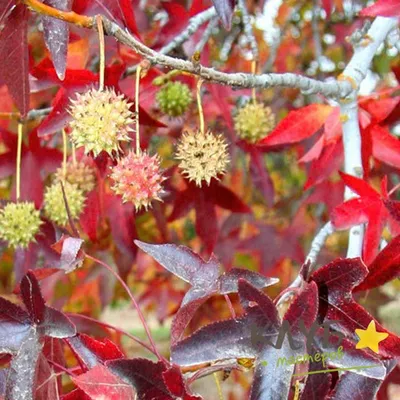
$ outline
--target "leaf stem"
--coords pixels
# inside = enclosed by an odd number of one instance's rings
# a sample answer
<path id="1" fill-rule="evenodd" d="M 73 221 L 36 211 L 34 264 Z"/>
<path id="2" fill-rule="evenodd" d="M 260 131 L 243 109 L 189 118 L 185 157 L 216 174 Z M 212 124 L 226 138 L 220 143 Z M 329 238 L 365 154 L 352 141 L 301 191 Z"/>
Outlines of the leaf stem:
<path id="1" fill-rule="evenodd" d="M 16 201 L 18 202 L 20 198 L 20 192 L 21 164 L 22 143 L 23 129 L 23 125 L 20 121 L 18 124 L 18 136 L 17 149 L 16 170 Z"/>
<path id="2" fill-rule="evenodd" d="M 62 165 L 63 179 L 65 182 L 67 171 L 67 151 L 68 153 L 67 144 L 67 138 L 66 134 L 65 129 L 62 129 L 63 145 L 63 163 Z"/>
<path id="3" fill-rule="evenodd" d="M 214 375 L 213 376 L 215 380 L 217 388 L 218 394 L 220 400 L 224 400 L 223 399 L 222 389 L 218 378 L 218 376 L 216 372 L 212 374 Z"/>
<path id="4" fill-rule="evenodd" d="M 77 160 L 76 159 L 76 148 L 74 143 L 72 143 L 72 160 L 74 165 L 76 165 Z"/>
<path id="5" fill-rule="evenodd" d="M 113 269 L 113 268 L 106 263 L 90 255 L 86 254 L 86 258 L 90 259 L 95 262 L 106 268 L 109 272 L 113 274 L 123 287 L 130 298 L 137 312 L 139 317 L 148 337 L 150 343 L 154 353 L 158 358 L 161 362 L 167 363 L 164 357 L 159 353 L 157 349 L 149 328 L 141 311 L 138 304 L 129 288 L 122 278 Z"/>
<path id="6" fill-rule="evenodd" d="M 151 347 L 147 344 L 137 337 L 121 329 L 114 326 L 98 320 L 94 318 L 85 315 L 74 313 L 67 313 L 73 318 L 81 318 L 98 324 L 106 328 L 111 329 L 128 337 L 152 353 L 156 355 L 157 355 L 154 351 L 152 347 Z"/>
<path id="7" fill-rule="evenodd" d="M 229 308 L 231 315 L 233 319 L 236 319 L 236 314 L 231 301 L 228 295 L 226 294 L 224 294 L 224 297 Z"/>
<path id="8" fill-rule="evenodd" d="M 79 26 L 88 28 L 92 28 L 94 24 L 93 18 L 87 16 L 81 15 L 71 11 L 69 12 L 59 10 L 53 7 L 47 5 L 37 0 L 22 0 L 22 2 L 32 10 L 40 14 L 46 15 L 68 22 L 72 23 Z"/>
<path id="9" fill-rule="evenodd" d="M 102 17 L 101 15 L 97 15 L 96 18 L 97 28 L 99 36 L 100 56 L 99 80 L 99 90 L 102 91 L 104 90 L 104 85 L 105 63 L 105 44 L 104 33 Z"/>
<path id="10" fill-rule="evenodd" d="M 139 121 L 139 89 L 142 66 L 139 64 L 136 71 L 135 93 L 135 104 L 136 124 L 136 154 L 139 155 L 140 153 L 140 142 Z"/>
<path id="11" fill-rule="evenodd" d="M 201 88 L 203 81 L 200 77 L 197 82 L 197 88 L 196 86 L 197 93 L 196 91 L 197 97 L 197 101 L 199 116 L 200 131 L 203 135 L 204 133 L 205 125 L 204 120 L 204 116 L 201 98 Z"/>

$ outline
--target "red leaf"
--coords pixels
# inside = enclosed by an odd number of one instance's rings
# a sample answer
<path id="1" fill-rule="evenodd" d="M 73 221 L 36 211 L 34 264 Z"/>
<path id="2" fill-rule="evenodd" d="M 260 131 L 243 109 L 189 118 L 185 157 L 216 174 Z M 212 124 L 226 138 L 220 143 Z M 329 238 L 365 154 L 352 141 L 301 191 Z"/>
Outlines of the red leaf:
<path id="1" fill-rule="evenodd" d="M 174 398 L 171 394 L 164 382 L 162 374 L 167 368 L 163 362 L 156 363 L 146 359 L 136 358 L 137 359 L 108 361 L 107 366 L 124 381 L 129 383 L 136 388 L 138 398 L 144 400 L 158 399 L 167 400 L 171 400 Z"/>
<path id="2" fill-rule="evenodd" d="M 94 242 L 97 240 L 97 230 L 100 220 L 100 203 L 99 199 L 100 193 L 96 190 L 92 190 L 87 196 L 85 203 L 85 208 L 80 217 L 80 223 L 83 229 L 88 236 L 91 241 Z"/>
<path id="3" fill-rule="evenodd" d="M 210 185 L 210 187 L 204 189 L 205 196 L 209 196 L 215 199 L 215 204 L 225 209 L 238 213 L 251 213 L 251 209 L 232 191 L 226 187 L 214 182 Z"/>
<path id="4" fill-rule="evenodd" d="M 5 24 L 0 34 L 0 59 L 2 60 L 0 64 L 0 81 L 6 84 L 10 93 L 16 104 L 23 118 L 29 110 L 29 96 L 30 92 L 28 76 L 29 72 L 29 63 L 27 37 L 27 31 L 28 9 L 24 4 L 17 4 L 5 22 Z"/>
<path id="5" fill-rule="evenodd" d="M 206 196 L 205 191 L 201 190 L 197 190 L 197 195 L 195 198 L 196 222 L 196 232 L 201 239 L 205 245 L 207 253 L 211 253 L 213 251 L 216 243 L 218 234 L 218 230 L 217 217 L 214 203 L 215 199 Z"/>
<path id="6" fill-rule="evenodd" d="M 68 236 L 67 235 L 63 235 L 56 243 L 51 246 L 60 256 L 60 262 L 59 267 L 67 273 L 72 271 L 81 266 L 85 255 L 81 247 L 84 241 L 82 239 Z"/>
<path id="7" fill-rule="evenodd" d="M 128 0 L 119 0 L 118 3 L 125 21 L 126 27 L 135 35 L 140 38 L 139 31 L 136 22 L 133 7 L 132 1 Z"/>
<path id="8" fill-rule="evenodd" d="M 0 3 L 0 24 L 2 24 L 4 19 L 7 15 L 10 10 L 14 4 L 15 4 L 16 0 L 3 0 L 2 3 L 1 5 Z"/>
<path id="9" fill-rule="evenodd" d="M 319 104 L 313 104 L 297 110 L 291 111 L 277 126 L 267 137 L 259 142 L 260 145 L 267 146 L 294 143 L 299 142 L 313 135 L 325 122 L 327 118 L 333 110 L 331 106 Z"/>
<path id="10" fill-rule="evenodd" d="M 73 382 L 92 400 L 101 400 L 106 398 L 110 400 L 134 400 L 135 394 L 132 386 L 124 382 L 112 373 L 109 369 L 102 365 L 98 365 L 84 374 L 72 378 Z"/>
<path id="11" fill-rule="evenodd" d="M 387 164 L 396 168 L 400 169 L 400 141 L 395 137 L 385 128 L 378 125 L 373 125 L 370 129 L 372 140 L 372 153 L 374 157 L 383 162 Z"/>
<path id="12" fill-rule="evenodd" d="M 400 236 L 397 236 L 380 252 L 369 267 L 368 270 L 369 270 L 368 274 L 361 284 L 355 287 L 354 292 L 371 289 L 382 285 L 390 281 L 400 275 Z"/>
<path id="13" fill-rule="evenodd" d="M 378 0 L 377 2 L 369 7 L 363 9 L 360 13 L 361 16 L 370 16 L 374 17 L 375 16 L 394 17 L 400 15 L 400 4 L 398 0 Z"/>
<path id="14" fill-rule="evenodd" d="M 379 99 L 369 99 L 365 101 L 360 101 L 360 106 L 370 114 L 373 118 L 373 123 L 378 123 L 386 119 L 390 114 L 394 110 L 398 104 L 400 100 L 400 96 L 395 97 L 391 97 Z"/>
<path id="15" fill-rule="evenodd" d="M 309 175 L 307 180 L 304 186 L 304 190 L 308 189 L 315 185 L 319 184 L 323 182 L 335 171 L 339 168 L 342 163 L 343 157 L 343 149 L 342 140 L 336 141 L 338 142 L 327 145 L 322 152 L 319 158 L 313 161 L 310 167 L 309 171 Z"/>
<path id="16" fill-rule="evenodd" d="M 360 196 L 363 197 L 369 197 L 377 199 L 380 198 L 380 194 L 374 189 L 364 180 L 348 174 L 341 172 L 339 172 L 340 175 L 346 186 L 347 186 Z"/>
<path id="17" fill-rule="evenodd" d="M 45 309 L 45 302 L 43 298 L 41 293 L 39 284 L 36 278 L 32 273 L 33 272 L 28 272 L 24 277 L 21 282 L 20 286 L 21 294 L 23 301 L 30 315 L 33 322 L 39 324 L 44 321 Z"/>
<path id="18" fill-rule="evenodd" d="M 64 128 L 68 122 L 71 118 L 67 111 L 70 104 L 70 99 L 69 101 L 70 93 L 66 89 L 60 88 L 52 102 L 52 110 L 48 116 L 44 119 L 38 127 L 38 132 L 39 136 L 45 136 L 56 132 Z"/>

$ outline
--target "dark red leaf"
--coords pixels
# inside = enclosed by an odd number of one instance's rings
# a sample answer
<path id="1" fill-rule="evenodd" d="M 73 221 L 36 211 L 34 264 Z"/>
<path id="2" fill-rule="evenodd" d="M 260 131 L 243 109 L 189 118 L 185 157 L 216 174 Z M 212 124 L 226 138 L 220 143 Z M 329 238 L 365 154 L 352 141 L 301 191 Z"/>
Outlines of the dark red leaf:
<path id="1" fill-rule="evenodd" d="M 20 285 L 21 295 L 24 303 L 32 320 L 36 324 L 40 324 L 44 321 L 45 317 L 45 302 L 43 298 L 41 293 L 39 284 L 36 278 L 33 273 L 29 271 L 23 278 Z"/>
<path id="2" fill-rule="evenodd" d="M 321 307 L 327 307 L 325 318 L 331 321 L 339 321 L 334 325 L 341 331 L 351 338 L 356 341 L 355 329 L 366 329 L 373 318 L 367 311 L 354 301 L 351 293 L 354 288 L 361 284 L 369 272 L 366 267 L 360 259 L 355 259 L 339 259 L 319 269 L 312 274 L 311 279 L 317 283 L 320 289 L 320 299 Z M 379 344 L 380 354 L 387 357 L 399 357 L 400 353 L 400 338 L 384 329 L 377 321 L 376 328 L 378 332 L 386 332 L 390 335 Z"/>
<path id="3" fill-rule="evenodd" d="M 0 58 L 2 61 L 0 64 L 0 81 L 6 84 L 10 93 L 23 118 L 29 110 L 29 96 L 30 92 L 28 76 L 29 72 L 28 43 L 27 45 L 27 28 L 28 12 L 27 7 L 23 4 L 17 4 L 5 22 L 5 24 L 0 34 Z"/>
<path id="4" fill-rule="evenodd" d="M 55 69 L 60 80 L 63 80 L 65 76 L 66 67 L 69 32 L 69 24 L 63 21 L 52 17 L 43 16 L 43 27 L 45 42 L 47 47 L 50 51 Z M 71 0 L 44 0 L 43 3 L 62 11 L 71 11 Z"/>
<path id="5" fill-rule="evenodd" d="M 210 295 L 203 297 L 199 298 L 181 306 L 178 311 L 175 315 L 171 324 L 171 346 L 175 345 L 182 337 L 184 333 L 185 329 L 201 305 L 205 303 L 212 295 Z"/>
<path id="6" fill-rule="evenodd" d="M 1 5 L 0 3 L 0 24 L 3 24 L 5 18 L 12 7 L 16 2 L 16 0 L 3 0 L 2 3 Z"/>
<path id="7" fill-rule="evenodd" d="M 380 252 L 372 263 L 368 268 L 368 274 L 362 283 L 354 288 L 354 292 L 371 289 L 382 285 L 395 278 L 400 275 L 400 236 L 397 236 Z"/>
<path id="8" fill-rule="evenodd" d="M 164 382 L 162 374 L 167 369 L 165 364 L 161 362 L 155 363 L 147 359 L 136 358 L 136 359 L 108 361 L 107 364 L 111 371 L 118 376 L 124 381 L 135 387 L 139 399 L 144 400 L 158 399 L 163 400 L 172 400 L 174 399 Z"/>

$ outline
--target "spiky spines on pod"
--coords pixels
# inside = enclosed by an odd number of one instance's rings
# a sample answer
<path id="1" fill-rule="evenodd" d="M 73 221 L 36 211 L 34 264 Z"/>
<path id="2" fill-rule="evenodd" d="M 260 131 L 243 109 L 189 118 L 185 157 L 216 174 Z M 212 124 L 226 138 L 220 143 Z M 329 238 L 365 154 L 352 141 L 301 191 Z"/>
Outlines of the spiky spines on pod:
<path id="1" fill-rule="evenodd" d="M 156 99 L 159 107 L 162 112 L 167 115 L 171 117 L 177 117 L 181 116 L 186 112 L 192 101 L 192 95 L 190 89 L 187 85 L 180 82 L 169 82 L 159 90 L 156 95 Z"/>
<path id="2" fill-rule="evenodd" d="M 56 170 L 54 182 L 58 182 L 57 183 L 66 181 L 71 184 L 75 185 L 85 193 L 87 193 L 94 189 L 96 182 L 96 177 L 94 168 L 82 161 L 74 162 L 67 162 L 65 170 L 62 166 Z"/>
<path id="3" fill-rule="evenodd" d="M 76 100 L 71 100 L 72 105 L 69 111 L 72 117 L 70 124 L 72 131 L 70 136 L 73 143 L 78 147 L 83 146 L 86 154 L 92 152 L 96 157 L 102 150 L 111 155 L 120 150 L 120 142 L 130 141 L 130 134 L 133 130 L 132 125 L 135 120 L 135 114 L 129 110 L 131 105 L 123 95 L 117 95 L 113 89 L 98 90 L 96 89 L 91 89 L 82 94 L 77 94 Z"/>
<path id="4" fill-rule="evenodd" d="M 239 109 L 234 119 L 236 132 L 240 138 L 253 144 L 263 138 L 275 128 L 275 117 L 270 107 L 265 106 L 260 103 L 249 102 L 243 107 Z"/>
<path id="5" fill-rule="evenodd" d="M 61 183 L 55 181 L 52 185 L 47 187 L 44 196 L 44 210 L 47 217 L 52 221 L 62 226 L 66 225 L 68 221 L 68 214 L 63 194 Z M 63 182 L 64 191 L 71 218 L 75 219 L 79 218 L 84 206 L 85 201 L 85 197 L 83 192 L 76 184 L 72 184 L 68 182 Z"/>
<path id="6" fill-rule="evenodd" d="M 39 232 L 41 223 L 40 214 L 32 202 L 19 202 L 17 203 L 8 203 L 4 208 L 0 210 L 0 239 L 7 241 L 10 246 L 15 248 L 17 247 L 26 248 L 29 244 L 35 240 L 35 235 Z"/>
<path id="7" fill-rule="evenodd" d="M 225 173 L 229 163 L 228 145 L 222 134 L 213 134 L 211 131 L 205 132 L 198 131 L 184 132 L 178 143 L 175 158 L 179 161 L 179 165 L 184 174 L 190 181 L 194 181 L 199 188 L 204 181 L 209 185 L 212 178 L 219 179 L 219 177 Z"/>
<path id="8" fill-rule="evenodd" d="M 151 156 L 144 152 L 137 154 L 131 150 L 127 155 L 119 160 L 117 164 L 112 168 L 112 172 L 110 176 L 113 182 L 112 188 L 114 192 L 122 197 L 123 202 L 132 202 L 137 210 L 143 208 L 147 210 L 153 200 L 161 200 L 160 196 L 163 192 L 162 183 L 165 179 L 162 175 L 160 164 L 160 160 L 158 155 Z"/>

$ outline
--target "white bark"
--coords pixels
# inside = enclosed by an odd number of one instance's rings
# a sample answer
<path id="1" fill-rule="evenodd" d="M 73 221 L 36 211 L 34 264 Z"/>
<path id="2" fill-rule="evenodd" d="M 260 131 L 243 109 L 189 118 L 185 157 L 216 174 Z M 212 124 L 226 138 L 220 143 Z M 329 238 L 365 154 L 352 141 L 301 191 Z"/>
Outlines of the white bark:
<path id="1" fill-rule="evenodd" d="M 397 23 L 397 18 L 391 18 L 377 17 L 372 24 L 365 37 L 357 45 L 353 56 L 343 73 L 343 78 L 351 82 L 354 89 L 350 95 L 341 99 L 341 103 L 340 107 L 343 133 L 343 141 L 345 162 L 344 163 L 344 169 L 347 174 L 359 177 L 363 177 L 363 172 L 361 152 L 361 136 L 358 118 L 358 106 L 357 97 L 360 85 L 366 76 L 373 58 L 379 46 L 384 42 L 390 31 L 396 27 Z M 350 229 L 347 257 L 360 257 L 362 254 L 362 250 L 364 234 L 364 226 L 359 225 Z M 345 192 L 345 201 L 356 196 L 350 189 L 346 187 Z"/>

